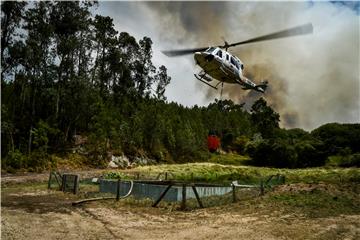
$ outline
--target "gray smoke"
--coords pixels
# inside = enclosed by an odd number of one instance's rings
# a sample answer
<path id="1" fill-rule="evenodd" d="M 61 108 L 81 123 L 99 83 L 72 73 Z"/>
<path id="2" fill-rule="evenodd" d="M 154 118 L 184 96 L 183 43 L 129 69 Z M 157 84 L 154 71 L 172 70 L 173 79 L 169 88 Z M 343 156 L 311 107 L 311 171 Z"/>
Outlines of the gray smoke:
<path id="1" fill-rule="evenodd" d="M 262 95 L 274 109 L 280 113 L 282 127 L 301 127 L 309 130 L 328 122 L 360 122 L 359 75 L 359 17 L 351 8 L 326 2 L 256 2 L 152 2 L 146 4 L 146 10 L 152 17 L 155 27 L 159 29 L 162 41 L 174 43 L 173 48 L 188 48 L 222 44 L 221 36 L 229 42 L 237 42 L 310 22 L 314 25 L 314 34 L 245 45 L 234 48 L 229 51 L 238 56 L 245 64 L 245 76 L 258 83 L 262 80 L 268 80 L 270 86 L 265 95 L 251 91 L 245 91 L 235 85 L 225 85 L 223 95 L 239 103 L 245 102 L 248 108 Z M 220 93 L 209 89 L 206 95 L 211 99 L 218 98 Z M 207 89 L 203 85 L 200 89 Z"/>

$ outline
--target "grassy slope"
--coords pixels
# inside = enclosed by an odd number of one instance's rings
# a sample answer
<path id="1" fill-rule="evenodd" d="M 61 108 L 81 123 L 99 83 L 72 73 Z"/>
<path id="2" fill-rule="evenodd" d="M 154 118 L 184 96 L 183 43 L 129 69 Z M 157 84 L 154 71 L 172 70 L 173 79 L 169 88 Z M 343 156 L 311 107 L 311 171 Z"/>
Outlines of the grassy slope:
<path id="1" fill-rule="evenodd" d="M 258 183 L 262 178 L 266 178 L 271 175 L 280 174 L 284 175 L 286 178 L 286 183 L 317 183 L 321 182 L 332 183 L 360 183 L 360 169 L 356 168 L 319 168 L 297 169 L 283 169 L 259 167 L 226 165 L 211 163 L 189 163 L 187 164 L 180 164 L 148 166 L 140 166 L 131 170 L 119 171 L 120 172 L 113 171 L 113 178 L 118 173 L 123 175 L 127 173 L 139 173 L 143 176 L 148 177 L 155 177 L 160 173 L 168 172 L 170 177 L 179 180 L 189 180 L 193 179 L 198 181 L 219 182 L 238 180 L 245 183 Z"/>

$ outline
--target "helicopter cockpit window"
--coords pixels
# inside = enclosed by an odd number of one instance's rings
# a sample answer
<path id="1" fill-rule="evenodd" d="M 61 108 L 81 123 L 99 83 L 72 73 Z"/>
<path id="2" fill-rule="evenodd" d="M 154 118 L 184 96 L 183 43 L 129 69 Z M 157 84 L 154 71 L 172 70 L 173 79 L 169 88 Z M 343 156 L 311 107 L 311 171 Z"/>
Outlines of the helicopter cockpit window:
<path id="1" fill-rule="evenodd" d="M 219 50 L 217 53 L 217 54 L 221 59 L 222 57 L 222 50 Z"/>
<path id="2" fill-rule="evenodd" d="M 205 51 L 211 53 L 216 49 L 214 47 L 211 47 L 207 50 Z"/>

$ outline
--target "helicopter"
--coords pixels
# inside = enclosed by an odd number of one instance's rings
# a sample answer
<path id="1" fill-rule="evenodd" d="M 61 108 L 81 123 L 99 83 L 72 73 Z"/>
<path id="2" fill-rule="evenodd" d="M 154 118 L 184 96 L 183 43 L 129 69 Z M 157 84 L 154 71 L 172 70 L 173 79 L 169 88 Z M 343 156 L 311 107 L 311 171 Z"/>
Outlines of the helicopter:
<path id="1" fill-rule="evenodd" d="M 235 84 L 239 84 L 245 90 L 253 90 L 264 93 L 268 85 L 268 81 L 264 80 L 258 85 L 243 75 L 244 65 L 240 59 L 229 52 L 228 49 L 235 46 L 257 42 L 294 36 L 299 35 L 309 34 L 313 32 L 313 27 L 311 23 L 302 25 L 265 35 L 243 41 L 230 44 L 224 40 L 224 45 L 205 47 L 188 49 L 170 50 L 165 50 L 161 52 L 169 57 L 175 57 L 190 54 L 194 54 L 195 63 L 200 66 L 201 70 L 198 74 L 194 74 L 195 78 L 216 90 L 221 83 L 222 89 L 224 83 Z M 218 81 L 219 82 L 215 85 L 210 84 L 214 81 Z"/>

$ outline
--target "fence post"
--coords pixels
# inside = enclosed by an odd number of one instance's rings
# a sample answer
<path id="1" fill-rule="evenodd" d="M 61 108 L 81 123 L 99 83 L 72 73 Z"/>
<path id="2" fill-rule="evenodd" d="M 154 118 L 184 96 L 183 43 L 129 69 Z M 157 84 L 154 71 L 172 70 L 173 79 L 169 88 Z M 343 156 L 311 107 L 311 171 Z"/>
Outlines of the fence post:
<path id="1" fill-rule="evenodd" d="M 52 188 L 51 187 L 51 185 L 52 173 L 50 170 L 50 173 L 48 183 L 48 189 Z"/>
<path id="2" fill-rule="evenodd" d="M 68 175 L 64 174 L 62 176 L 62 186 L 61 184 L 62 188 L 62 191 L 65 192 L 66 188 L 66 176 Z"/>
<path id="3" fill-rule="evenodd" d="M 261 179 L 260 186 L 260 194 L 261 196 L 264 195 L 264 186 L 263 179 Z"/>
<path id="4" fill-rule="evenodd" d="M 76 194 L 78 193 L 79 185 L 79 175 L 75 175 L 74 184 L 74 189 L 73 193 Z"/>
<path id="5" fill-rule="evenodd" d="M 120 197 L 120 177 L 117 182 L 117 189 L 116 200 L 119 201 Z"/>
<path id="6" fill-rule="evenodd" d="M 192 185 L 192 188 L 197 200 L 200 207 L 203 208 L 204 208 L 199 196 L 197 191 L 195 185 Z"/>
<path id="7" fill-rule="evenodd" d="M 152 207 L 156 207 L 157 205 L 162 199 L 166 194 L 168 191 L 172 186 L 171 182 L 166 189 L 165 188 L 165 192 L 164 190 L 159 197 L 154 203 L 152 206 Z"/>
<path id="8" fill-rule="evenodd" d="M 233 203 L 237 202 L 236 201 L 236 188 L 234 184 L 232 184 L 232 191 Z"/>
<path id="9" fill-rule="evenodd" d="M 182 187 L 182 199 L 181 206 L 181 210 L 184 210 L 186 207 L 186 184 L 183 184 Z"/>

